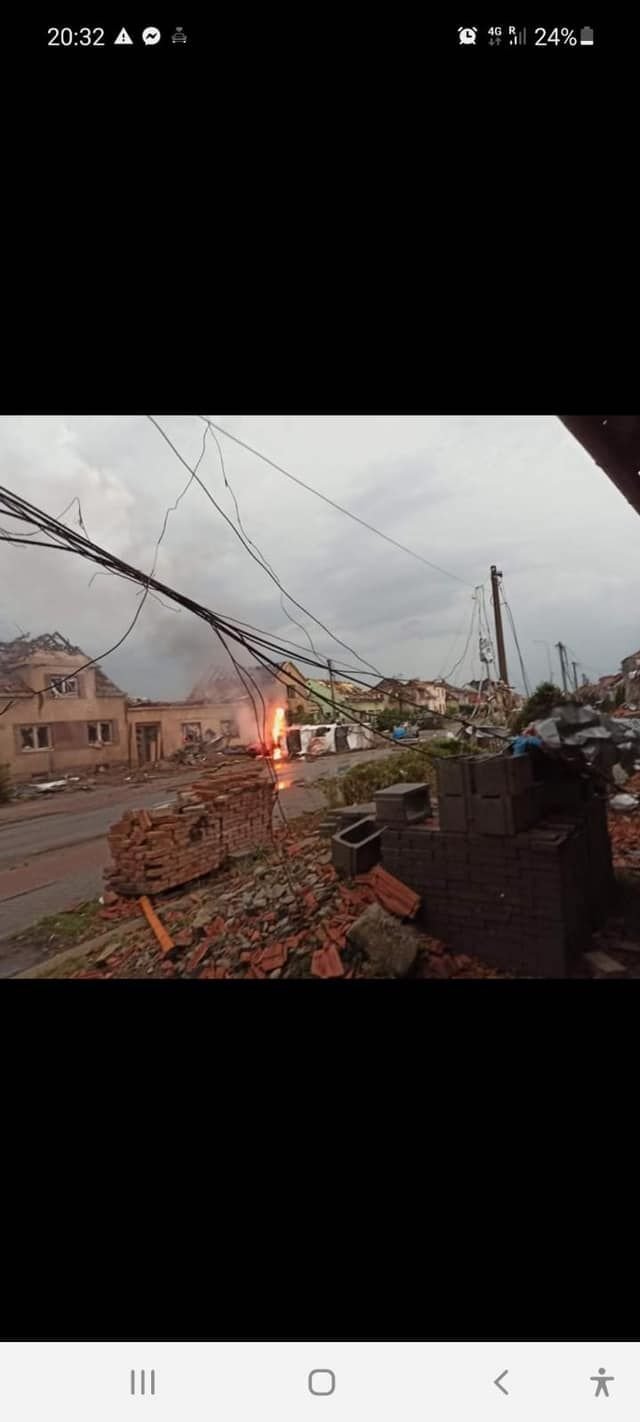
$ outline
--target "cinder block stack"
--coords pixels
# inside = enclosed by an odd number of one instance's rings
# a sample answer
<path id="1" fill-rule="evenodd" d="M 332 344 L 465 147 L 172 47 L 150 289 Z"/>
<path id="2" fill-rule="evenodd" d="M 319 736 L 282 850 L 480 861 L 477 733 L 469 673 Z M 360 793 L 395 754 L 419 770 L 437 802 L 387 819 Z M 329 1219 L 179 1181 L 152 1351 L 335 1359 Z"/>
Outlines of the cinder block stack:
<path id="1" fill-rule="evenodd" d="M 520 830 L 517 825 L 539 815 L 542 788 L 534 783 L 528 758 L 466 757 L 438 765 L 440 824 L 403 825 L 387 818 L 382 831 L 381 852 L 382 866 L 418 893 L 422 901 L 421 915 L 424 927 L 459 951 L 479 954 L 499 966 L 541 976 L 566 976 L 576 953 L 584 949 L 592 929 L 602 920 L 611 897 L 613 874 L 604 800 L 583 781 L 569 775 L 565 794 L 555 785 L 551 802 L 569 805 Z"/>
<path id="2" fill-rule="evenodd" d="M 204 777 L 187 792 L 180 793 L 173 804 L 149 811 L 128 811 L 111 829 L 108 837 L 113 862 L 105 876 L 110 888 L 122 895 L 156 894 L 211 872 L 220 867 L 233 850 L 262 843 L 269 837 L 275 792 L 273 783 L 261 769 Z"/>

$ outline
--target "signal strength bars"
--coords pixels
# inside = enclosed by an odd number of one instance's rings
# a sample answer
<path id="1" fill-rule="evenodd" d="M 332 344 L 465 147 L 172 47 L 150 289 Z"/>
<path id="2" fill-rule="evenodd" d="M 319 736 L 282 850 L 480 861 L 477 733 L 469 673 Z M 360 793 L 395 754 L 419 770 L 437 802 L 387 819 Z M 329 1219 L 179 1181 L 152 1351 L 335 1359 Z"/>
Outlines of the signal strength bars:
<path id="1" fill-rule="evenodd" d="M 513 26 L 508 26 L 508 46 L 525 45 L 526 43 L 526 26 L 519 30 Z"/>

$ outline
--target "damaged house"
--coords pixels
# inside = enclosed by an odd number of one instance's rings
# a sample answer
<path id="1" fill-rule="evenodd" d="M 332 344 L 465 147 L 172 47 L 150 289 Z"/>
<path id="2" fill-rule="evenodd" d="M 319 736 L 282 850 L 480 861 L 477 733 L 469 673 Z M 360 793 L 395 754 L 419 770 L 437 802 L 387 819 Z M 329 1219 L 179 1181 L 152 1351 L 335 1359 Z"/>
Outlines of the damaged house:
<path id="1" fill-rule="evenodd" d="M 56 631 L 33 638 L 25 636 L 0 644 L 0 764 L 8 765 L 12 779 L 17 782 L 44 775 L 51 777 L 75 770 L 93 771 L 98 765 L 117 763 L 127 759 L 126 696 L 97 665 L 84 668 L 90 657 Z"/>
<path id="2" fill-rule="evenodd" d="M 308 720 L 312 716 L 315 704 L 305 677 L 293 662 L 285 661 L 278 665 L 276 674 L 262 666 L 250 667 L 248 676 L 243 681 L 235 672 L 213 668 L 198 681 L 192 690 L 189 701 L 203 703 L 220 708 L 235 708 L 235 716 L 241 739 L 251 741 L 256 739 L 258 732 L 252 697 L 261 718 L 263 714 L 262 695 L 270 721 L 277 707 L 281 707 L 287 712 L 287 721 L 291 723 Z"/>

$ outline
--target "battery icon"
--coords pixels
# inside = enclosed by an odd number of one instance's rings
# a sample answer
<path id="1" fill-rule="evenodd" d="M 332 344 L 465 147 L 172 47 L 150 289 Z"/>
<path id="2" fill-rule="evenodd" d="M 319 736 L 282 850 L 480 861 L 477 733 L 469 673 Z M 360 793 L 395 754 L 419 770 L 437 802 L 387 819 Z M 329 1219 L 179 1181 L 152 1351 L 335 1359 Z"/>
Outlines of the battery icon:
<path id="1" fill-rule="evenodd" d="M 594 32 L 592 28 L 588 27 L 583 27 L 580 31 L 580 45 L 594 45 Z"/>

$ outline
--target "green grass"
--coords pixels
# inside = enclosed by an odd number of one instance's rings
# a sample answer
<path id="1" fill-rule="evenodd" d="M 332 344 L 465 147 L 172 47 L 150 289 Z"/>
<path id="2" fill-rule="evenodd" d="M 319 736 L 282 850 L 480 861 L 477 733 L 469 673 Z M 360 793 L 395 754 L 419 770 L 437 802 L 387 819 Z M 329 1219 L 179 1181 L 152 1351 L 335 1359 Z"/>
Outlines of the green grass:
<path id="1" fill-rule="evenodd" d="M 29 929 L 18 935 L 13 941 L 17 944 L 28 943 L 31 947 L 44 946 L 61 950 L 75 945 L 109 927 L 107 923 L 99 917 L 101 906 L 97 900 L 92 900 L 63 913 L 46 916 L 36 921 Z"/>

